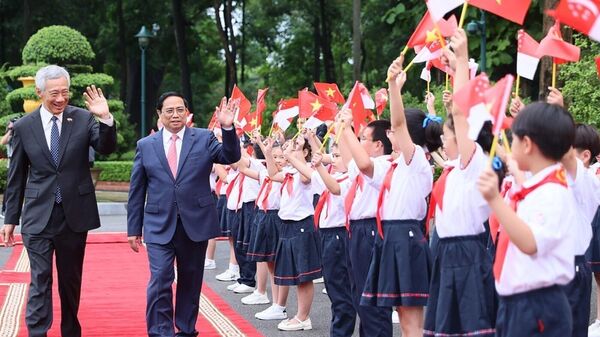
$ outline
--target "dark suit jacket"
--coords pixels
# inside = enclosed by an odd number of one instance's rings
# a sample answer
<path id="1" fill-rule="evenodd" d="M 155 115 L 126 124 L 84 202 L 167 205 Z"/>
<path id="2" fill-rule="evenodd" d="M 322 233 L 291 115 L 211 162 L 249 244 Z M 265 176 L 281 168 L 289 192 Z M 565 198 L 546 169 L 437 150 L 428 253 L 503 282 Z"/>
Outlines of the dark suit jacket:
<path id="1" fill-rule="evenodd" d="M 88 158 L 89 145 L 98 152 L 104 154 L 111 154 L 116 149 L 116 123 L 111 128 L 102 123 L 98 123 L 89 111 L 68 105 L 63 114 L 62 124 L 60 136 L 59 165 L 55 165 L 45 138 L 39 109 L 19 119 L 14 125 L 13 144 L 14 149 L 9 168 L 6 195 L 6 203 L 5 224 L 18 224 L 22 213 L 22 233 L 39 234 L 47 224 L 54 205 L 56 185 L 60 185 L 63 206 L 67 224 L 74 232 L 82 232 L 99 227 L 100 223 L 95 194 L 95 190 L 90 173 Z"/>
<path id="2" fill-rule="evenodd" d="M 239 140 L 234 130 L 223 130 L 223 141 L 221 145 L 211 131 L 198 128 L 186 128 L 183 138 L 176 179 L 172 175 L 165 153 L 163 142 L 163 132 L 161 131 L 138 141 L 130 183 L 128 206 L 128 236 L 143 236 L 147 243 L 167 244 L 173 237 L 177 223 L 177 215 L 179 214 L 185 231 L 190 239 L 197 242 L 220 236 L 220 229 L 213 195 L 210 188 L 209 179 L 213 163 L 228 164 L 237 162 L 241 157 Z"/>

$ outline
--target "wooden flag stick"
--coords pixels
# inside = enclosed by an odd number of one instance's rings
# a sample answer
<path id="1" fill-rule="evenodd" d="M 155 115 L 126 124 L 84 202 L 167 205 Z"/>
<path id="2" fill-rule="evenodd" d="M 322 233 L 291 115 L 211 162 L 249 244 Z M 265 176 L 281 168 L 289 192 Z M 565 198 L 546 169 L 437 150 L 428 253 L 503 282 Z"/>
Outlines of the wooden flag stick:
<path id="1" fill-rule="evenodd" d="M 427 81 L 427 94 L 431 93 L 430 92 L 430 81 Z"/>
<path id="2" fill-rule="evenodd" d="M 465 0 L 462 10 L 461 15 L 459 22 L 458 28 L 462 28 L 465 20 L 468 6 L 468 2 L 469 1 Z"/>
<path id="3" fill-rule="evenodd" d="M 404 56 L 407 52 L 409 48 L 409 47 L 407 44 L 404 49 L 402 51 L 400 55 L 400 56 Z M 387 79 L 386 77 L 386 82 L 389 82 L 391 79 L 392 78 L 388 75 Z"/>
<path id="4" fill-rule="evenodd" d="M 331 133 L 334 128 L 336 124 L 335 122 L 328 130 L 324 137 L 321 145 L 319 149 L 319 152 L 322 152 L 323 148 L 324 148 L 327 141 L 330 137 Z"/>
<path id="5" fill-rule="evenodd" d="M 495 134 L 493 140 L 489 156 L 489 165 L 491 166 L 493 162 L 494 156 L 495 156 L 498 143 L 498 134 Z"/>
<path id="6" fill-rule="evenodd" d="M 505 130 L 502 130 L 502 135 L 503 143 L 505 150 L 505 151 L 507 154 L 511 154 L 511 149 L 508 142 L 508 138 L 507 138 Z"/>
<path id="7" fill-rule="evenodd" d="M 449 75 L 446 71 L 445 76 L 445 90 L 448 91 L 449 89 Z"/>
<path id="8" fill-rule="evenodd" d="M 268 136 L 268 138 L 270 138 L 272 134 L 273 128 L 273 122 L 272 124 L 269 131 Z"/>
<path id="9" fill-rule="evenodd" d="M 556 80 L 557 70 L 557 66 L 556 62 L 553 61 L 552 74 L 552 87 L 555 88 L 556 88 Z"/>
<path id="10" fill-rule="evenodd" d="M 339 134 L 336 135 L 336 141 L 335 139 L 336 144 L 339 144 L 339 140 L 344 130 L 345 125 L 343 124 L 342 124 L 339 130 Z"/>
<path id="11" fill-rule="evenodd" d="M 520 75 L 517 75 L 516 79 L 516 83 L 514 96 L 517 97 L 519 97 L 520 79 Z"/>

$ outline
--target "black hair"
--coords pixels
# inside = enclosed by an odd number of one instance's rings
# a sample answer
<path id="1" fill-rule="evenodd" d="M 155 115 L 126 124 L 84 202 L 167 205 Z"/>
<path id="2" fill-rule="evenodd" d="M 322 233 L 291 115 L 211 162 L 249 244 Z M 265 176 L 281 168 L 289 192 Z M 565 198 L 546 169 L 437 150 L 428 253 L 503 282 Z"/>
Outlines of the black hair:
<path id="1" fill-rule="evenodd" d="M 253 144 L 254 154 L 256 158 L 257 159 L 264 160 L 265 158 L 264 154 L 261 149 L 259 145 L 257 144 Z"/>
<path id="2" fill-rule="evenodd" d="M 533 143 L 536 144 L 543 156 L 556 161 L 560 161 L 566 152 L 570 149 L 575 137 L 575 125 L 572 116 L 562 107 L 544 102 L 536 102 L 526 106 L 518 115 L 515 119 L 512 125 L 512 130 L 513 134 L 521 139 L 526 136 L 530 138 Z"/>
<path id="3" fill-rule="evenodd" d="M 600 137 L 597 130 L 593 126 L 586 124 L 578 123 L 575 127 L 575 135 L 573 143 L 573 148 L 580 150 L 589 150 L 591 154 L 590 164 L 596 163 L 596 157 L 600 152 Z"/>
<path id="4" fill-rule="evenodd" d="M 372 121 L 366 127 L 372 129 L 372 138 L 373 142 L 380 141 L 382 142 L 384 149 L 384 154 L 387 155 L 391 154 L 393 150 L 391 142 L 387 136 L 387 130 L 391 129 L 391 124 L 389 120 L 380 119 L 382 120 L 378 120 Z"/>
<path id="5" fill-rule="evenodd" d="M 305 140 L 302 151 L 306 150 L 307 151 L 307 155 L 305 156 L 305 160 L 308 162 L 310 162 L 312 157 L 312 149 L 309 143 L 308 139 L 305 138 Z"/>
<path id="6" fill-rule="evenodd" d="M 184 96 L 181 94 L 177 92 L 173 91 L 169 91 L 164 93 L 159 97 L 156 105 L 156 109 L 157 111 L 161 111 L 165 100 L 170 97 L 178 97 L 182 99 L 184 103 L 185 108 L 188 109 L 188 103 Z"/>
<path id="7" fill-rule="evenodd" d="M 485 121 L 477 137 L 476 141 L 481 147 L 484 152 L 489 153 L 491 149 L 494 137 L 493 132 L 493 126 L 491 121 Z M 449 114 L 446 121 L 446 125 L 451 131 L 455 133 L 455 127 L 452 114 Z"/>
<path id="8" fill-rule="evenodd" d="M 315 131 L 315 134 L 321 142 L 322 142 L 324 138 L 327 133 L 328 129 L 327 125 L 324 123 L 318 126 Z"/>
<path id="9" fill-rule="evenodd" d="M 428 121 L 425 127 L 423 127 L 423 123 L 427 116 L 422 110 L 413 108 L 405 108 L 405 114 L 407 126 L 410 136 L 414 144 L 421 146 L 426 146 L 429 152 L 433 152 L 442 146 L 441 136 L 443 133 L 442 125 L 434 121 Z"/>

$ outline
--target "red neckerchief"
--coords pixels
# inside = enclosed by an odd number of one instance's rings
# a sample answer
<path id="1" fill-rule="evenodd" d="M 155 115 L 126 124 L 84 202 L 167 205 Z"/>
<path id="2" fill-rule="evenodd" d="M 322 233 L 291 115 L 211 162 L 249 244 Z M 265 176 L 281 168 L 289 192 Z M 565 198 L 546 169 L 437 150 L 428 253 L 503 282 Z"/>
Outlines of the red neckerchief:
<path id="1" fill-rule="evenodd" d="M 286 188 L 289 197 L 290 196 L 291 197 L 293 190 L 293 184 L 294 178 L 292 173 L 286 173 L 281 186 L 280 192 L 282 193 L 284 188 Z"/>
<path id="2" fill-rule="evenodd" d="M 565 170 L 561 168 L 552 171 L 547 176 L 537 183 L 527 188 L 523 188 L 518 192 L 511 196 L 511 206 L 516 213 L 519 204 L 518 203 L 524 199 L 530 193 L 541 186 L 550 183 L 554 183 L 562 186 L 567 187 L 566 176 Z M 496 249 L 496 255 L 493 268 L 495 279 L 498 281 L 501 275 L 506 253 L 510 240 L 505 231 L 501 230 L 498 235 L 498 241 Z"/>
<path id="3" fill-rule="evenodd" d="M 239 208 L 239 201 L 240 201 L 243 190 L 243 184 L 245 179 L 245 175 L 238 173 L 234 179 L 230 182 L 226 191 L 226 195 L 228 199 L 231 192 L 235 184 L 237 179 L 241 176 L 238 187 L 238 193 L 236 203 L 236 212 Z"/>
<path id="4" fill-rule="evenodd" d="M 268 203 L 268 198 L 270 194 L 272 187 L 272 185 L 273 181 L 268 177 L 266 177 L 258 193 L 255 203 L 255 205 L 258 205 L 258 203 L 263 192 L 265 192 L 263 202 L 262 200 L 261 206 L 266 213 L 267 209 Z"/>
<path id="5" fill-rule="evenodd" d="M 325 218 L 327 218 L 330 207 L 330 195 L 331 197 L 330 191 L 326 189 L 321 195 L 319 199 L 315 208 L 314 222 L 317 229 L 319 228 L 320 216 L 325 204 L 326 202 L 327 204 L 327 209 L 325 214 Z M 335 180 L 339 183 L 349 178 L 346 175 L 345 177 Z"/>
<path id="6" fill-rule="evenodd" d="M 349 215 L 351 211 L 356 194 L 358 188 L 363 190 L 364 179 L 360 171 L 354 180 L 344 200 L 344 204 L 346 219 L 345 225 L 348 232 L 350 232 Z"/>

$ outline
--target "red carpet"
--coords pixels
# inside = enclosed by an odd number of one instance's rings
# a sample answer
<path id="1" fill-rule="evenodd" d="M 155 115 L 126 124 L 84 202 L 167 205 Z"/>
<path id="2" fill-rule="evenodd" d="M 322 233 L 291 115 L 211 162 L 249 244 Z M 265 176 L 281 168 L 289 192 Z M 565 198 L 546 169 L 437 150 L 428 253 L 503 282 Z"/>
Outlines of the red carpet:
<path id="1" fill-rule="evenodd" d="M 83 336 L 146 336 L 145 315 L 146 286 L 149 276 L 147 256 L 144 249 L 137 254 L 130 250 L 124 233 L 95 233 L 89 235 L 85 258 L 81 302 L 79 314 Z M 4 269 L 0 273 L 0 336 L 27 336 L 24 319 L 26 295 L 29 279 L 29 265 L 21 245 L 17 245 Z M 202 293 L 201 305 L 197 326 L 200 336 L 239 336 L 258 337 L 263 336 L 257 330 L 204 283 Z M 54 321 L 48 337 L 60 337 L 60 305 L 55 274 L 54 289 Z"/>

